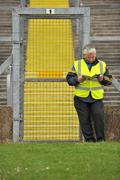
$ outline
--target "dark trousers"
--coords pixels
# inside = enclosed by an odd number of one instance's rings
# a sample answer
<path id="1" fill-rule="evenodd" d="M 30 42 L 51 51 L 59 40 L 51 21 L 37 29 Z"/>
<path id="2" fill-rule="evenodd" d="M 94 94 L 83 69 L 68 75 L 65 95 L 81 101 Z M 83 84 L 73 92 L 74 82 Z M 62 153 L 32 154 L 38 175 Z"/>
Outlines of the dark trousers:
<path id="1" fill-rule="evenodd" d="M 79 97 L 75 96 L 74 99 L 74 105 L 77 112 L 79 118 L 80 126 L 82 133 L 85 139 L 85 141 L 91 142 L 91 141 L 95 142 L 96 141 L 100 141 L 105 140 L 104 129 L 104 106 L 102 100 L 98 100 L 92 103 L 87 102 L 83 102 Z M 95 132 L 95 136 L 94 133 L 92 123 L 93 122 Z"/>

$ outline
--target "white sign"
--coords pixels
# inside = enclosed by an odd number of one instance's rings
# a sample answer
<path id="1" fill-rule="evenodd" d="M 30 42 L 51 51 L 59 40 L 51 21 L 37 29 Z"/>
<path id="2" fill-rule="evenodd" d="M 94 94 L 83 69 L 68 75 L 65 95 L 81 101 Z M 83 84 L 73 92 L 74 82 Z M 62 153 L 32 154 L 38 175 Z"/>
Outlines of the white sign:
<path id="1" fill-rule="evenodd" d="M 46 9 L 46 14 L 55 14 L 55 9 Z"/>

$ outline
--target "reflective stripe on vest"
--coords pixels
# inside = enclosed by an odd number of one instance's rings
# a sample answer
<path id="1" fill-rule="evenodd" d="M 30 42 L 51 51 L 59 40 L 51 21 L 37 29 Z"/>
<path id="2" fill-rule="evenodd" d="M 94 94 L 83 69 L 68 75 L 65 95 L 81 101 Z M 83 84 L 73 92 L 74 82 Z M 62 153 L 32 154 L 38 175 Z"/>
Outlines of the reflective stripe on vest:
<path id="1" fill-rule="evenodd" d="M 76 88 L 76 89 L 83 90 L 89 90 L 87 91 L 95 90 L 99 90 L 104 89 L 104 86 L 92 87 L 93 88 L 82 87 L 78 85 Z"/>
<path id="2" fill-rule="evenodd" d="M 105 74 L 103 72 L 103 64 L 99 59 L 100 67 L 100 75 L 101 75 Z"/>
<path id="3" fill-rule="evenodd" d="M 78 76 L 81 76 L 81 60 L 79 60 L 78 63 Z"/>

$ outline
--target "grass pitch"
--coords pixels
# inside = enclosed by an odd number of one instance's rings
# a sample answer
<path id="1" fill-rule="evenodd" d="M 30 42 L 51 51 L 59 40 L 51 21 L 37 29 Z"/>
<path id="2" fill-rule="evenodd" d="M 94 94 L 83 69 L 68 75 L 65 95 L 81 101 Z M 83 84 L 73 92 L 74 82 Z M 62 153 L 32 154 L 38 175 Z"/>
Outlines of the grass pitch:
<path id="1" fill-rule="evenodd" d="M 100 143 L 34 143 L 12 144 L 0 144 L 0 180 L 120 180 L 120 142 L 102 142 Z"/>

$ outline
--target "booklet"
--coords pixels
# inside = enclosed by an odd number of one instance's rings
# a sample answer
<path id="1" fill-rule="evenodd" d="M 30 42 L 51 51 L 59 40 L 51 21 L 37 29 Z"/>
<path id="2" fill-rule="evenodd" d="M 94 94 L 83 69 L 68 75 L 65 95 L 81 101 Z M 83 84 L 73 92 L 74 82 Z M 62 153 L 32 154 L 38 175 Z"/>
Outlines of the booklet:
<path id="1" fill-rule="evenodd" d="M 87 80 L 92 80 L 98 78 L 98 76 L 101 74 L 96 74 L 98 75 L 95 75 L 91 77 L 86 75 L 81 75 Z"/>

